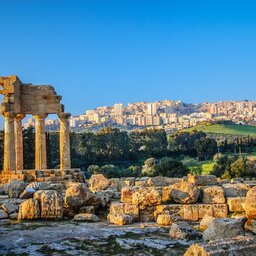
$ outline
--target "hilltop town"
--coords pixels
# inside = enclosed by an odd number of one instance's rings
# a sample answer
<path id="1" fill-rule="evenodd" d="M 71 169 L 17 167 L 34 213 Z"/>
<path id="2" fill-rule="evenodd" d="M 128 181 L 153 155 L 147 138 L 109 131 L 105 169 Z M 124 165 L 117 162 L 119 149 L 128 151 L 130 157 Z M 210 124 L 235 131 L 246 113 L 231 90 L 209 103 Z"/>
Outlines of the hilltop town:
<path id="1" fill-rule="evenodd" d="M 194 126 L 202 122 L 229 120 L 238 124 L 256 125 L 256 101 L 227 101 L 211 103 L 207 102 L 199 104 L 188 104 L 181 101 L 163 100 L 165 101 L 149 102 L 144 102 L 130 103 L 126 106 L 121 103 L 117 103 L 112 106 L 102 106 L 92 110 L 87 110 L 85 113 L 78 116 L 71 116 L 70 121 L 71 130 L 78 132 L 87 131 L 96 131 L 106 126 L 116 127 L 120 129 L 128 130 L 141 129 L 148 127 L 163 128 L 168 132 L 170 132 Z M 54 131 L 59 129 L 59 119 L 46 119 L 46 129 L 49 131 Z M 34 121 L 31 117 L 24 127 L 26 128 L 31 125 L 34 125 Z"/>

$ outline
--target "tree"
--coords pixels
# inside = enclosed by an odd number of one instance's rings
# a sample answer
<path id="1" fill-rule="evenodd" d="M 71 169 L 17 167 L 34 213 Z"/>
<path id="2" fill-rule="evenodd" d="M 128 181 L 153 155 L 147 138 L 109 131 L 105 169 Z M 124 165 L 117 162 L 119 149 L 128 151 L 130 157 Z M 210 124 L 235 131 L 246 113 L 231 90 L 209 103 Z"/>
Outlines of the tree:
<path id="1" fill-rule="evenodd" d="M 157 159 L 153 158 L 148 158 L 144 163 L 144 165 L 142 167 L 142 175 L 145 176 L 153 177 L 159 175 L 159 161 Z"/>
<path id="2" fill-rule="evenodd" d="M 24 169 L 34 169 L 35 167 L 35 135 L 34 128 L 33 126 L 29 126 L 27 129 L 23 129 L 23 140 L 24 162 Z"/>
<path id="3" fill-rule="evenodd" d="M 198 159 L 199 161 L 204 160 L 208 160 L 214 156 L 215 153 L 216 155 L 217 149 L 217 145 L 216 140 L 209 138 L 203 137 L 195 141 L 195 150 L 197 151 Z"/>
<path id="4" fill-rule="evenodd" d="M 183 163 L 175 159 L 169 157 L 165 157 L 160 160 L 159 169 L 159 174 L 160 176 L 173 177 L 182 177 L 188 174 L 189 170 L 183 165 Z"/>

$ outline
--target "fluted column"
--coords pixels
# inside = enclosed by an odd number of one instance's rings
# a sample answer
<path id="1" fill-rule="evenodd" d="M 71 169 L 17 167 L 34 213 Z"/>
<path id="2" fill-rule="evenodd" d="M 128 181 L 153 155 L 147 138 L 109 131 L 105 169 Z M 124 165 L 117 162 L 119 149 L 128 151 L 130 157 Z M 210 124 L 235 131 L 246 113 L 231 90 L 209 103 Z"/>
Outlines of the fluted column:
<path id="1" fill-rule="evenodd" d="M 16 160 L 16 170 L 23 170 L 23 142 L 22 125 L 22 121 L 25 116 L 26 115 L 19 114 L 17 116 L 16 114 L 14 121 L 15 119 L 15 126 L 14 124 L 15 130 L 15 142 Z"/>
<path id="2" fill-rule="evenodd" d="M 35 169 L 39 170 L 46 169 L 47 169 L 47 162 L 46 147 L 46 143 L 45 124 L 45 118 L 47 117 L 46 113 L 45 115 L 35 115 L 33 116 L 35 120 Z"/>
<path id="3" fill-rule="evenodd" d="M 69 124 L 68 120 L 70 116 L 70 114 L 68 113 L 62 113 L 58 115 L 60 120 L 60 169 L 69 169 L 71 168 L 70 151 L 70 143 Z"/>
<path id="4" fill-rule="evenodd" d="M 14 118 L 15 114 L 12 112 L 6 112 L 8 113 L 4 113 L 5 123 L 4 143 L 4 171 L 12 171 L 16 170 L 16 164 L 15 157 L 16 159 L 15 148 L 15 143 L 14 124 Z"/>

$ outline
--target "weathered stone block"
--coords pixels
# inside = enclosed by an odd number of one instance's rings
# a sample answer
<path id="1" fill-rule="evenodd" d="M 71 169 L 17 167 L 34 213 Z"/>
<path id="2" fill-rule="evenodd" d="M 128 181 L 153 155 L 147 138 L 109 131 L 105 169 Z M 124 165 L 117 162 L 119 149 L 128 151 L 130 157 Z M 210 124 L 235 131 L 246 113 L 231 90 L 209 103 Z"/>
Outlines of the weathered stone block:
<path id="1" fill-rule="evenodd" d="M 75 215 L 73 221 L 77 221 L 92 222 L 97 222 L 101 220 L 96 216 L 96 215 L 88 213 L 82 213 Z"/>
<path id="2" fill-rule="evenodd" d="M 95 210 L 93 206 L 84 206 L 79 209 L 79 213 L 84 214 L 95 214 Z"/>
<path id="3" fill-rule="evenodd" d="M 158 215 L 157 220 L 156 219 L 157 224 L 163 226 L 167 226 L 171 225 L 173 221 L 169 212 L 167 211 L 165 212 L 164 212 Z"/>
<path id="4" fill-rule="evenodd" d="M 29 199 L 20 204 L 19 208 L 18 219 L 21 220 L 32 219 L 36 219 L 40 218 L 40 210 L 38 201 L 35 199 Z"/>
<path id="5" fill-rule="evenodd" d="M 57 191 L 53 190 L 38 190 L 34 195 L 34 199 L 38 200 L 38 201 L 40 204 L 40 210 L 41 214 L 40 215 L 42 219 L 61 219 L 63 215 L 63 198 L 59 195 Z"/>
<path id="6" fill-rule="evenodd" d="M 217 183 L 217 177 L 213 175 L 188 175 L 188 182 L 194 183 L 195 185 L 200 186 L 216 185 Z"/>
<path id="7" fill-rule="evenodd" d="M 162 203 L 166 203 L 170 201 L 171 199 L 171 195 L 170 197 L 172 186 L 165 186 L 163 187 L 162 188 Z"/>
<path id="8" fill-rule="evenodd" d="M 136 191 L 132 193 L 132 204 L 136 205 L 141 209 L 143 210 L 144 209 L 147 207 L 151 206 L 160 205 L 162 201 L 162 192 L 161 188 L 147 187 L 149 188 L 140 188 Z"/>
<path id="9" fill-rule="evenodd" d="M 136 188 L 128 187 L 123 187 L 121 190 L 121 202 L 126 203 L 132 203 L 132 196 L 134 192 L 135 190 L 136 192 Z"/>
<path id="10" fill-rule="evenodd" d="M 102 190 L 106 190 L 110 185 L 110 183 L 108 179 L 101 174 L 95 174 L 94 176 L 93 174 L 89 180 L 90 190 L 94 192 Z"/>
<path id="11" fill-rule="evenodd" d="M 255 254 L 256 246 L 256 242 L 255 238 L 251 237 L 242 236 L 238 236 L 238 237 L 231 239 L 223 239 L 215 241 L 211 241 L 207 243 L 203 243 L 195 244 L 191 245 L 184 255 L 185 256 L 226 256 L 230 255 L 241 256 L 254 256 Z"/>
<path id="12" fill-rule="evenodd" d="M 227 197 L 227 202 L 229 209 L 230 212 L 244 212 L 243 204 L 245 203 L 246 199 L 246 197 L 229 197 L 228 199 Z"/>
<path id="13" fill-rule="evenodd" d="M 178 221 L 178 222 L 172 224 L 171 228 L 169 232 L 171 238 L 177 239 L 188 240 L 192 239 L 196 239 L 198 236 L 199 235 L 197 231 L 192 228 L 187 222 L 182 221 Z"/>
<path id="14" fill-rule="evenodd" d="M 107 218 L 110 223 L 118 225 L 128 225 L 132 223 L 133 221 L 133 217 L 129 215 L 121 214 L 115 214 L 109 213 L 111 214 L 108 214 Z"/>
<path id="15" fill-rule="evenodd" d="M 235 219 L 224 218 L 220 219 L 214 219 L 210 224 L 207 230 L 204 231 L 203 236 L 204 241 L 217 240 L 222 239 L 233 238 L 240 235 L 244 235 L 244 229 L 243 227 L 245 222 L 244 218 L 240 219 Z"/>
<path id="16" fill-rule="evenodd" d="M 213 204 L 213 217 L 218 218 L 227 218 L 228 216 L 228 206 L 225 204 Z"/>
<path id="17" fill-rule="evenodd" d="M 220 186 L 206 186 L 208 187 L 203 187 L 201 188 L 202 194 L 202 202 L 205 204 L 224 204 L 226 201 L 224 194 L 224 191 L 222 187 Z"/>
<path id="18" fill-rule="evenodd" d="M 190 183 L 186 181 L 183 181 L 176 183 L 173 185 L 172 186 L 171 195 L 171 199 L 178 203 L 182 203 L 186 204 L 195 203 L 197 202 L 200 191 L 198 187 L 193 183 Z"/>
<path id="19" fill-rule="evenodd" d="M 155 207 L 154 206 L 150 206 L 139 210 L 139 218 L 140 222 L 153 222 L 155 221 L 154 216 Z"/>
<path id="20" fill-rule="evenodd" d="M 249 219 L 256 219 L 256 187 L 252 187 L 248 192 L 246 196 L 245 205 L 244 203 L 245 209 L 246 214 Z"/>

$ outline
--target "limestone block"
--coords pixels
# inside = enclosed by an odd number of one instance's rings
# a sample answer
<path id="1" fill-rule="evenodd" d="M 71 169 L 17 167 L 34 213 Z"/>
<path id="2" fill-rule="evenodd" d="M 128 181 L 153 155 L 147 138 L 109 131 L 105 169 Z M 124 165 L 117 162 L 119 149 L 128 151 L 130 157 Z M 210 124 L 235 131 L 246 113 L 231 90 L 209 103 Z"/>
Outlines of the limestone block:
<path id="1" fill-rule="evenodd" d="M 212 222 L 215 218 L 211 216 L 207 215 L 206 214 L 200 222 L 200 229 L 204 230 L 208 228 L 208 227 Z"/>
<path id="2" fill-rule="evenodd" d="M 198 215 L 199 219 L 205 218 L 204 217 L 205 215 L 212 216 L 214 216 L 213 205 L 211 204 L 199 204 L 198 207 Z"/>
<path id="3" fill-rule="evenodd" d="M 141 187 L 136 191 L 132 193 L 132 204 L 136 205 L 142 210 L 149 206 L 151 206 L 160 205 L 162 201 L 162 192 L 161 188 L 150 187 L 146 188 Z"/>
<path id="4" fill-rule="evenodd" d="M 8 189 L 8 194 L 10 198 L 18 198 L 21 193 L 22 193 L 26 186 L 25 182 L 21 180 L 14 180 L 9 184 Z"/>
<path id="5" fill-rule="evenodd" d="M 256 234 L 256 220 L 252 219 L 248 219 L 245 224 L 245 226 L 244 226 L 246 231 L 249 231 L 253 233 L 254 234 Z"/>
<path id="6" fill-rule="evenodd" d="M 33 198 L 33 196 L 36 191 L 34 188 L 25 188 L 25 190 L 21 193 L 19 197 L 21 198 L 19 199 L 26 199 Z"/>
<path id="7" fill-rule="evenodd" d="M 95 210 L 93 206 L 84 206 L 79 209 L 79 213 L 90 214 L 95 214 Z"/>
<path id="8" fill-rule="evenodd" d="M 244 203 L 245 209 L 246 214 L 249 219 L 256 219 L 256 186 L 252 188 L 248 191 L 248 192 L 246 196 L 245 205 Z"/>
<path id="9" fill-rule="evenodd" d="M 225 204 L 213 204 L 213 217 L 218 218 L 227 218 L 228 216 L 228 206 Z"/>
<path id="10" fill-rule="evenodd" d="M 156 221 L 160 213 L 161 214 L 167 212 L 169 213 L 173 221 L 178 220 L 179 220 L 183 219 L 184 213 L 183 206 L 185 205 L 181 205 L 172 204 L 168 205 L 159 205 L 155 207 L 154 216 L 154 218 Z"/>
<path id="11" fill-rule="evenodd" d="M 85 213 L 81 213 L 76 215 L 75 214 L 73 221 L 77 221 L 92 222 L 99 222 L 100 220 L 95 214 Z"/>
<path id="12" fill-rule="evenodd" d="M 245 203 L 246 199 L 246 197 L 229 197 L 228 199 L 227 197 L 227 202 L 229 209 L 230 212 L 244 212 L 243 204 Z"/>
<path id="13" fill-rule="evenodd" d="M 0 219 L 7 219 L 8 217 L 8 215 L 6 211 L 2 209 L 0 209 Z"/>
<path id="14" fill-rule="evenodd" d="M 158 225 L 164 226 L 168 226 L 172 224 L 173 220 L 172 220 L 171 216 L 167 210 L 166 212 L 164 212 L 158 215 L 157 220 L 158 221 L 156 221 Z"/>
<path id="15" fill-rule="evenodd" d="M 148 179 L 146 183 L 148 185 L 146 186 L 153 187 L 161 187 L 166 186 L 169 184 L 166 181 L 165 177 L 159 176 L 157 177 L 153 177 Z"/>
<path id="16" fill-rule="evenodd" d="M 139 221 L 139 210 L 138 206 L 132 205 L 134 204 L 124 203 L 112 202 L 110 206 L 110 213 L 113 214 L 123 214 L 132 216 L 134 221 Z"/>
<path id="17" fill-rule="evenodd" d="M 150 178 L 148 177 L 142 177 L 135 180 L 135 186 L 140 187 L 146 187 L 147 185 L 147 180 Z"/>
<path id="18" fill-rule="evenodd" d="M 244 218 L 239 219 L 235 219 L 224 218 L 220 219 L 215 219 L 209 224 L 208 229 L 204 231 L 203 236 L 204 241 L 206 241 L 224 239 L 230 238 L 231 239 L 237 236 L 244 235 L 244 229 L 243 227 L 245 222 Z"/>
<path id="19" fill-rule="evenodd" d="M 213 175 L 188 175 L 188 182 L 194 183 L 195 185 L 200 186 L 216 185 L 217 183 L 217 177 Z"/>
<path id="20" fill-rule="evenodd" d="M 224 189 L 225 197 L 245 197 L 250 188 L 248 185 L 242 183 L 239 183 L 235 184 L 226 184 L 222 185 L 223 189 Z"/>
<path id="21" fill-rule="evenodd" d="M 40 218 L 40 210 L 38 201 L 35 199 L 31 199 L 33 198 L 29 199 L 20 204 L 19 208 L 18 219 L 21 220 L 37 219 Z"/>
<path id="22" fill-rule="evenodd" d="M 135 178 L 133 177 L 129 177 L 125 179 L 124 182 L 125 186 L 135 186 Z"/>
<path id="23" fill-rule="evenodd" d="M 5 202 L 2 206 L 3 209 L 9 214 L 17 213 L 19 208 L 17 205 L 7 202 Z"/>
<path id="24" fill-rule="evenodd" d="M 197 202 L 200 191 L 198 187 L 193 183 L 190 183 L 186 181 L 183 181 L 176 183 L 173 185 L 172 186 L 171 195 L 171 199 L 178 203 L 185 203 L 183 204 L 195 203 Z"/>
<path id="25" fill-rule="evenodd" d="M 242 236 L 238 236 L 238 237 L 231 239 L 224 239 L 213 241 L 206 243 L 192 244 L 189 248 L 185 253 L 184 256 L 225 256 L 229 255 L 242 256 L 253 256 L 255 255 L 256 245 L 256 239 L 253 237 Z"/>
<path id="26" fill-rule="evenodd" d="M 67 206 L 71 208 L 79 208 L 83 206 L 90 206 L 92 205 L 96 207 L 97 208 L 100 204 L 100 200 L 96 195 L 92 193 L 86 185 L 81 183 L 72 183 L 66 191 L 64 202 L 65 202 L 65 206 Z"/>
<path id="27" fill-rule="evenodd" d="M 172 225 L 169 232 L 170 237 L 176 239 L 188 240 L 195 239 L 199 236 L 198 232 L 191 227 L 187 222 L 183 221 L 179 221 L 177 222 L 172 224 Z"/>
<path id="28" fill-rule="evenodd" d="M 105 191 L 100 191 L 95 193 L 96 197 L 98 197 L 100 202 L 100 205 L 104 208 L 110 203 L 112 198 L 113 198 L 114 194 L 114 191 L 110 190 L 103 190 Z"/>
<path id="29" fill-rule="evenodd" d="M 98 191 L 105 190 L 110 186 L 110 183 L 108 179 L 101 174 L 95 174 L 94 176 L 93 174 L 89 180 L 90 190 L 94 192 Z"/>
<path id="30" fill-rule="evenodd" d="M 12 220 L 18 220 L 18 213 L 13 213 L 9 215 L 9 218 Z"/>
<path id="31" fill-rule="evenodd" d="M 123 187 L 121 190 L 121 202 L 126 203 L 132 203 L 132 196 L 135 191 L 139 189 L 138 188 L 130 187 Z"/>
<path id="32" fill-rule="evenodd" d="M 183 219 L 189 221 L 198 221 L 199 219 L 199 214 L 198 205 L 194 204 L 188 204 L 190 205 L 185 205 L 182 207 L 183 211 Z"/>
<path id="33" fill-rule="evenodd" d="M 220 186 L 206 186 L 201 188 L 202 194 L 202 202 L 205 204 L 224 204 L 226 201 L 224 194 L 224 191 L 222 187 Z"/>
<path id="34" fill-rule="evenodd" d="M 139 214 L 139 218 L 140 222 L 153 222 L 155 221 L 154 216 L 155 207 L 153 206 L 148 206 L 148 207 L 141 209 L 140 208 Z"/>
<path id="35" fill-rule="evenodd" d="M 108 214 L 107 218 L 110 223 L 117 225 L 128 225 L 132 223 L 133 221 L 133 217 L 129 215 L 123 214 L 115 214 L 109 213 L 111 214 Z"/>
<path id="36" fill-rule="evenodd" d="M 170 201 L 171 199 L 171 192 L 172 186 L 170 185 L 171 186 L 166 186 L 162 187 L 162 203 L 166 203 Z"/>
<path id="37" fill-rule="evenodd" d="M 40 213 L 41 211 L 40 217 L 43 219 L 61 219 L 63 215 L 63 198 L 59 195 L 57 191 L 53 190 L 38 190 L 34 195 L 34 199 L 38 200 L 38 201 L 40 204 Z"/>

